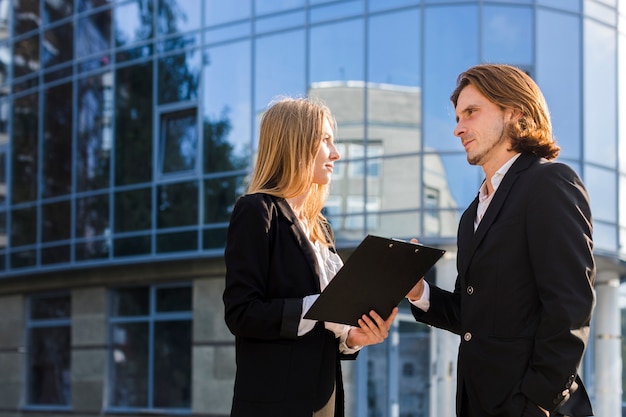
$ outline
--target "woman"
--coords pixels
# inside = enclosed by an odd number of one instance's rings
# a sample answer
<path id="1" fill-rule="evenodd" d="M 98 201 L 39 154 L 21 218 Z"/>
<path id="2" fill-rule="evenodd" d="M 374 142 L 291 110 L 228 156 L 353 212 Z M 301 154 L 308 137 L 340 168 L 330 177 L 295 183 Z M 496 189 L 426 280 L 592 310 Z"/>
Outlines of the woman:
<path id="1" fill-rule="evenodd" d="M 343 416 L 343 389 L 339 359 L 354 359 L 361 346 L 380 343 L 388 336 L 388 331 L 397 313 L 397 308 L 385 321 L 373 311 L 363 315 L 358 327 L 313 321 L 302 317 L 343 263 L 335 251 L 332 229 L 321 212 L 327 196 L 334 164 L 340 157 L 334 142 L 334 120 L 328 108 L 309 99 L 285 98 L 274 103 L 265 113 L 261 122 L 258 156 L 247 193 L 236 202 L 230 222 L 225 253 L 226 269 L 226 285 L 223 297 L 226 323 L 236 338 L 236 356 L 237 368 L 231 417 L 250 416 L 294 417 Z"/>

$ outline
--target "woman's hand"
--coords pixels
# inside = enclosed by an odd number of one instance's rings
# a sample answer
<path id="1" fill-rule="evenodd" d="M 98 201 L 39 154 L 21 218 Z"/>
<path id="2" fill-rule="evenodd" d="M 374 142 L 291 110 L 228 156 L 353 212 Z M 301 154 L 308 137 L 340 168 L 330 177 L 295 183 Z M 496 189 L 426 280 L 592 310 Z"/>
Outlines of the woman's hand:
<path id="1" fill-rule="evenodd" d="M 388 337 L 390 328 L 398 312 L 397 306 L 385 321 L 373 310 L 369 314 L 364 314 L 358 322 L 359 326 L 351 329 L 346 340 L 346 345 L 351 348 L 357 346 L 364 346 L 381 343 Z"/>

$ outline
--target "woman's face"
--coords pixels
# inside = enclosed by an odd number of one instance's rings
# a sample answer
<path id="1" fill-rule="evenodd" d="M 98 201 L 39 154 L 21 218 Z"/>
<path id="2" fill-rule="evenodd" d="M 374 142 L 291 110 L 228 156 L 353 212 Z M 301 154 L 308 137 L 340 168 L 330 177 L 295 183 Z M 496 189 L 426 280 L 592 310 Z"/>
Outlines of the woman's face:
<path id="1" fill-rule="evenodd" d="M 334 134 L 331 125 L 327 119 L 325 118 L 323 128 L 323 136 L 320 147 L 315 159 L 314 168 L 313 183 L 322 185 L 330 183 L 334 167 L 334 162 L 340 159 L 340 155 L 334 143 Z"/>

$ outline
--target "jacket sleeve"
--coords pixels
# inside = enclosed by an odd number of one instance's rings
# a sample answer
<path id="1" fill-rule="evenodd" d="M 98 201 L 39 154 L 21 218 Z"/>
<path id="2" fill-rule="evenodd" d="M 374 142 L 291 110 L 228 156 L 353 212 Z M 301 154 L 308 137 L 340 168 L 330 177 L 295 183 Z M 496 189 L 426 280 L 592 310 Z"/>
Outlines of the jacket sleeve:
<path id="1" fill-rule="evenodd" d="M 565 389 L 575 390 L 577 371 L 587 345 L 591 315 L 595 301 L 593 285 L 595 278 L 595 264 L 593 254 L 591 214 L 587 192 L 577 175 L 565 164 L 551 163 L 542 165 L 535 180 L 527 209 L 528 250 L 531 261 L 541 305 L 541 314 L 530 365 L 523 379 L 521 389 L 530 400 L 548 410 L 553 410 L 568 399 L 561 394 Z"/>
<path id="2" fill-rule="evenodd" d="M 270 298 L 270 279 L 269 275 L 271 250 L 271 240 L 275 237 L 272 229 L 276 221 L 277 211 L 270 199 L 257 195 L 249 195 L 240 198 L 234 206 L 228 231 L 225 253 L 226 277 L 223 299 L 225 307 L 225 321 L 230 331 L 236 336 L 251 337 L 262 339 L 296 338 L 302 307 L 302 298 Z"/>

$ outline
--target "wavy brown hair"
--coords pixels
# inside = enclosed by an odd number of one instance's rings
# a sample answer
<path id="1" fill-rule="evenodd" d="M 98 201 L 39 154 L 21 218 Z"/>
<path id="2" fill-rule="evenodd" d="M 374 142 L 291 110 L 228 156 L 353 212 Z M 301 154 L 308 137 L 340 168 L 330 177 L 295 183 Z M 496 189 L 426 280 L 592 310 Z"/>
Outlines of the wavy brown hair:
<path id="1" fill-rule="evenodd" d="M 301 212 L 311 226 L 311 236 L 325 245 L 330 241 L 325 225 L 327 221 L 321 213 L 328 195 L 328 185 L 313 184 L 314 163 L 322 142 L 324 131 L 324 121 L 328 120 L 335 131 L 336 123 L 328 107 L 312 98 L 295 98 L 285 97 L 272 102 L 261 118 L 258 152 L 247 193 L 264 193 L 287 199 L 308 192 Z"/>
<path id="2" fill-rule="evenodd" d="M 523 71 L 513 66 L 501 64 L 481 64 L 470 68 L 458 76 L 457 85 L 450 98 L 455 107 L 462 90 L 469 85 L 473 86 L 490 101 L 503 109 L 507 108 L 520 111 L 521 116 L 507 125 L 507 135 L 511 138 L 512 150 L 521 153 L 529 153 L 548 159 L 557 158 L 560 148 L 554 140 L 548 107 L 542 92 L 532 78 Z"/>

